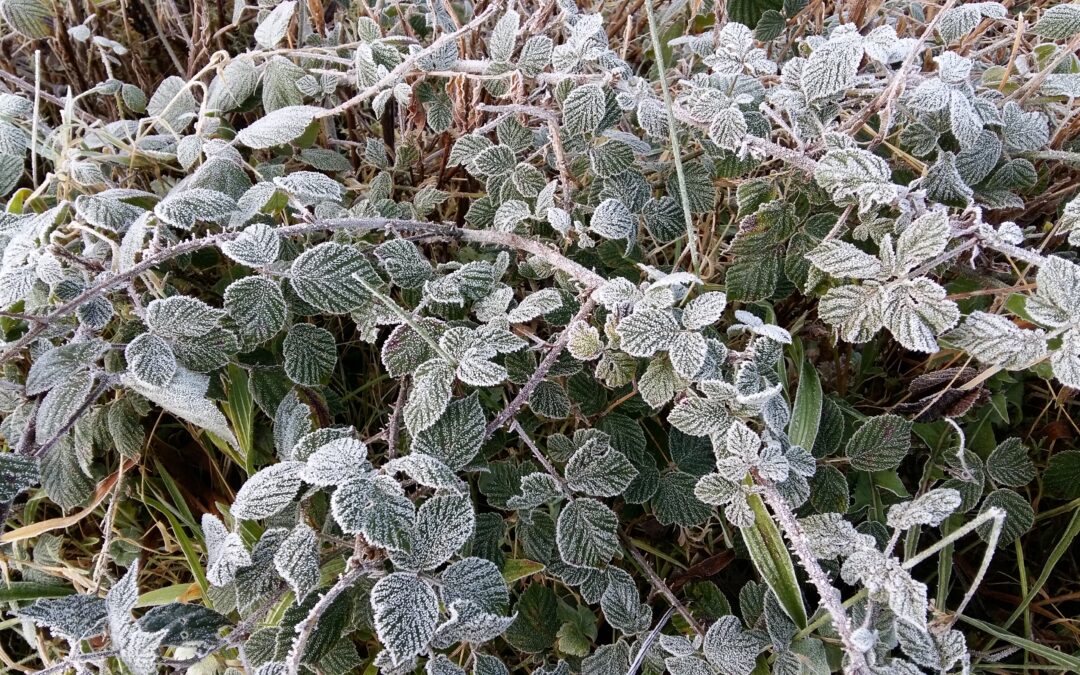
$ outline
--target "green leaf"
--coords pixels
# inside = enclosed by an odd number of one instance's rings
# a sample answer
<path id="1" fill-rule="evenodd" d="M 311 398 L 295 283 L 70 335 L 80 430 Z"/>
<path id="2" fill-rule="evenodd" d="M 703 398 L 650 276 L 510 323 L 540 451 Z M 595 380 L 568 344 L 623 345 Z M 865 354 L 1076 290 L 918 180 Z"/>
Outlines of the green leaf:
<path id="1" fill-rule="evenodd" d="M 727 0 L 727 13 L 730 20 L 752 27 L 758 24 L 763 14 L 768 10 L 779 11 L 783 6 L 782 0 Z"/>
<path id="2" fill-rule="evenodd" d="M 775 595 L 786 613 L 799 628 L 805 628 L 807 624 L 807 615 L 798 580 L 795 574 L 794 565 L 780 532 L 759 496 L 755 494 L 747 495 L 747 500 L 754 513 L 754 525 L 740 529 L 755 568 Z"/>
<path id="3" fill-rule="evenodd" d="M 707 521 L 712 516 L 712 509 L 695 496 L 695 487 L 697 480 L 693 475 L 680 471 L 667 471 L 660 476 L 659 486 L 652 500 L 652 506 L 655 517 L 663 526 L 677 525 L 681 527 L 694 527 Z"/>
<path id="4" fill-rule="evenodd" d="M 867 471 L 883 471 L 897 468 L 911 449 L 910 435 L 912 423 L 896 415 L 886 414 L 868 419 L 849 440 L 845 452 L 854 468 Z"/>
<path id="5" fill-rule="evenodd" d="M 789 437 L 792 444 L 808 449 L 813 448 L 817 438 L 819 425 L 822 421 L 823 394 L 820 379 L 812 361 L 804 355 L 800 365 L 798 385 L 789 426 Z"/>
<path id="6" fill-rule="evenodd" d="M 1058 499 L 1069 500 L 1080 498 L 1080 451 L 1069 450 L 1054 454 L 1050 459 L 1043 476 L 1044 488 L 1048 494 Z"/>
<path id="7" fill-rule="evenodd" d="M 505 638 L 514 648 L 527 653 L 540 653 L 551 647 L 555 642 L 559 625 L 557 620 L 558 602 L 554 592 L 549 587 L 539 584 L 534 584 L 529 586 L 518 599 L 514 607 L 517 617 L 506 631 Z"/>

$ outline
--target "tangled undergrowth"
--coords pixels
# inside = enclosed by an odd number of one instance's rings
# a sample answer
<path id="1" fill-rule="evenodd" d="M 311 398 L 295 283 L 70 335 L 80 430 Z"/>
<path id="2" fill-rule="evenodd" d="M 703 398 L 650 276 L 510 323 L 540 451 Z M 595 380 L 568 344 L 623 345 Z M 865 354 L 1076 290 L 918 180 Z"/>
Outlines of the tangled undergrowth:
<path id="1" fill-rule="evenodd" d="M 10 672 L 346 673 L 672 675 L 1080 671 L 1080 461 L 1075 392 L 1080 386 L 1080 58 L 1080 3 L 734 0 L 573 4 L 573 0 L 222 3 L 0 0 L 0 365 L 0 604 L 0 659 Z"/>

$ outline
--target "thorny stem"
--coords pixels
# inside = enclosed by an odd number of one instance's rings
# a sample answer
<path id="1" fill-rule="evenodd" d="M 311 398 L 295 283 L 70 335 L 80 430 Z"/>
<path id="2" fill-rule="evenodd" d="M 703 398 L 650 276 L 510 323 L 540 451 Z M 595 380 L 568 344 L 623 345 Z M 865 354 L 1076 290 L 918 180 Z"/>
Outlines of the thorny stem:
<path id="1" fill-rule="evenodd" d="M 289 675 L 297 675 L 307 642 L 322 616 L 339 596 L 353 585 L 363 576 L 371 572 L 371 567 L 360 565 L 348 571 L 338 578 L 336 582 L 319 600 L 312 608 L 305 619 L 296 626 L 297 636 L 291 648 L 286 665 Z"/>
<path id="2" fill-rule="evenodd" d="M 554 467 L 528 434 L 521 426 L 516 418 L 511 423 L 511 430 L 518 434 L 537 460 L 547 472 L 556 482 L 561 490 L 567 497 L 571 497 L 571 492 L 564 479 Z"/>
<path id="3" fill-rule="evenodd" d="M 674 594 L 664 580 L 660 578 L 646 559 L 626 536 L 622 535 L 624 547 L 648 579 L 650 584 L 655 591 L 666 599 L 670 605 L 687 623 L 699 636 L 704 636 L 705 630 L 693 616 L 688 609 Z"/>
<path id="4" fill-rule="evenodd" d="M 554 365 L 559 356 L 565 348 L 569 338 L 569 331 L 564 329 L 537 369 L 521 388 L 516 396 L 496 417 L 486 428 L 484 436 L 485 441 L 493 436 L 496 431 L 515 415 L 528 400 L 532 393 Z M 591 288 L 587 293 L 589 297 L 582 304 L 578 312 L 571 321 L 571 324 L 588 316 L 595 307 L 595 302 L 591 297 Z"/>
<path id="5" fill-rule="evenodd" d="M 331 109 L 327 109 L 317 115 L 318 119 L 333 117 L 375 96 L 398 81 L 402 76 L 411 71 L 417 62 L 440 49 L 445 45 L 455 40 L 474 31 L 501 8 L 501 3 L 495 1 L 480 14 L 476 16 L 467 24 L 451 33 L 446 33 L 434 41 L 427 47 L 407 57 L 384 77 L 346 101 Z"/>
<path id="6" fill-rule="evenodd" d="M 844 671 L 850 675 L 864 675 L 870 672 L 863 653 L 856 645 L 853 636 L 853 630 L 844 608 L 839 590 L 831 583 L 812 552 L 806 535 L 783 497 L 772 482 L 759 476 L 755 474 L 755 482 L 762 487 L 762 495 L 812 583 L 818 592 L 822 606 L 828 611 L 849 660 Z"/>

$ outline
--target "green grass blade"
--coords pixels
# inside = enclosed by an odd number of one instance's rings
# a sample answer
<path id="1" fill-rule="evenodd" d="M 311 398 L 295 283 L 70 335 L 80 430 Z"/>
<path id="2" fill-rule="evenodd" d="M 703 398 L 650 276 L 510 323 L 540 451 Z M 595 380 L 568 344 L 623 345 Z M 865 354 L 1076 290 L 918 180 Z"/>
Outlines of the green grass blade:
<path id="1" fill-rule="evenodd" d="M 791 421 L 789 427 L 789 437 L 792 443 L 808 450 L 813 449 L 820 422 L 823 402 L 822 388 L 819 376 L 812 363 L 804 356 L 800 362 L 798 387 L 793 407 Z"/>
<path id="2" fill-rule="evenodd" d="M 778 528 L 758 495 L 754 494 L 748 496 L 748 500 L 755 514 L 755 525 L 740 529 L 753 563 L 758 572 L 773 591 L 785 611 L 799 628 L 806 628 L 808 620 L 807 614 L 791 557 Z"/>

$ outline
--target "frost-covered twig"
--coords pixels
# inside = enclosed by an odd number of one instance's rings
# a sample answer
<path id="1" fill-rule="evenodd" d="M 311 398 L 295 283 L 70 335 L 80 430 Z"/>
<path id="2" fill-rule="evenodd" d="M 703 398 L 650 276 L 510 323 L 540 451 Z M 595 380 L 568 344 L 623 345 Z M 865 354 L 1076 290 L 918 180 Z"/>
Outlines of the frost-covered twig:
<path id="1" fill-rule="evenodd" d="M 429 56 L 447 44 L 456 40 L 474 31 L 486 21 L 498 12 L 503 10 L 502 3 L 494 2 L 487 7 L 483 12 L 473 18 L 469 23 L 450 33 L 445 33 L 423 49 L 416 52 L 405 58 L 385 76 L 370 86 L 333 108 L 324 110 L 317 115 L 319 119 L 333 117 L 368 100 L 394 84 L 406 74 L 412 71 L 420 60 Z"/>
<path id="2" fill-rule="evenodd" d="M 569 338 L 569 333 L 565 328 L 536 370 L 510 403 L 506 406 L 486 428 L 484 438 L 488 439 L 500 428 L 517 413 L 528 400 L 532 393 L 554 365 L 559 356 L 565 348 Z M 590 315 L 595 307 L 595 302 L 592 298 L 591 288 L 587 293 L 587 299 L 583 301 L 579 310 L 570 323 L 578 320 L 582 320 Z"/>
<path id="3" fill-rule="evenodd" d="M 645 575 L 653 589 L 667 600 L 670 605 L 700 637 L 706 633 L 704 628 L 693 616 L 688 609 L 674 594 L 664 580 L 659 577 L 648 562 L 628 538 L 624 534 L 623 541 L 625 550 L 629 553 L 635 562 Z"/>
<path id="4" fill-rule="evenodd" d="M 532 254 L 566 273 L 584 285 L 595 288 L 605 281 L 603 277 L 564 256 L 555 249 L 521 235 L 493 230 L 464 230 L 451 225 L 404 219 L 370 218 L 366 219 L 343 219 L 319 221 L 277 228 L 275 232 L 280 238 L 343 230 L 372 231 L 388 229 L 400 232 L 417 232 L 480 244 L 512 248 Z M 38 337 L 51 324 L 74 313 L 81 306 L 104 293 L 124 285 L 146 272 L 177 257 L 214 247 L 238 237 L 240 232 L 225 232 L 182 242 L 157 252 L 125 271 L 103 277 L 76 297 L 58 307 L 49 314 L 36 320 L 34 325 L 19 339 L 9 345 L 0 355 L 0 364 L 7 362 Z"/>
<path id="5" fill-rule="evenodd" d="M 303 654 L 307 643 L 319 620 L 341 594 L 350 588 L 363 576 L 371 572 L 370 566 L 360 565 L 342 574 L 331 588 L 321 597 L 308 614 L 296 627 L 297 636 L 293 642 L 286 664 L 287 672 L 291 675 L 296 675 L 299 671 Z"/>
<path id="6" fill-rule="evenodd" d="M 807 537 L 795 516 L 773 483 L 759 475 L 755 475 L 755 482 L 762 487 L 762 495 L 812 583 L 819 594 L 822 606 L 828 611 L 848 659 L 844 672 L 853 675 L 860 675 L 870 672 L 863 653 L 856 645 L 850 620 L 844 609 L 840 592 L 830 581 L 813 554 Z"/>

